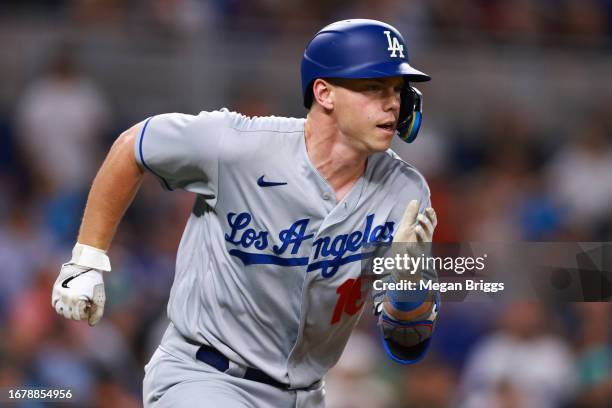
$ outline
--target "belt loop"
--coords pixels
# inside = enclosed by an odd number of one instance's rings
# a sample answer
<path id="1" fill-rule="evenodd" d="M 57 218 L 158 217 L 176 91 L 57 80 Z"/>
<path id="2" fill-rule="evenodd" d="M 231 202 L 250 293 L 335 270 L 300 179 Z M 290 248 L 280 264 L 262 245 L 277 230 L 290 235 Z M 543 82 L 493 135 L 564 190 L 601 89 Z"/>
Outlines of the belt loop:
<path id="1" fill-rule="evenodd" d="M 246 367 L 240 365 L 236 363 L 231 360 L 229 360 L 229 368 L 225 371 L 226 373 L 235 377 L 244 378 L 246 371 Z"/>
<path id="2" fill-rule="evenodd" d="M 220 371 L 237 377 L 270 385 L 281 389 L 288 390 L 290 386 L 276 380 L 261 370 L 254 368 L 241 366 L 231 361 L 216 349 L 210 346 L 203 345 L 196 351 L 196 359 L 213 367 Z"/>

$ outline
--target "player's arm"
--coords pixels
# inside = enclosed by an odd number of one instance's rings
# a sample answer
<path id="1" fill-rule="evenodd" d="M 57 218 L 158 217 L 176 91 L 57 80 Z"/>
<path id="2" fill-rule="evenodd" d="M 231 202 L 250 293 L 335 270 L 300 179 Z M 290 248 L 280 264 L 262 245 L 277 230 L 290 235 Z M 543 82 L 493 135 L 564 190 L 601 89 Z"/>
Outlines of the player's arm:
<path id="1" fill-rule="evenodd" d="M 379 322 L 384 340 L 384 345 L 388 355 L 394 360 L 401 363 L 414 363 L 423 357 L 429 345 L 439 306 L 439 294 L 434 291 L 419 288 L 419 280 L 424 279 L 435 279 L 435 271 L 420 269 L 411 273 L 404 270 L 391 270 L 391 279 L 396 282 L 407 280 L 416 282 L 416 290 L 387 290 L 384 297 Z M 408 204 L 393 241 L 393 250 L 407 253 L 410 257 L 420 257 L 423 253 L 427 254 L 437 222 L 435 211 L 430 207 L 425 209 L 424 213 L 418 214 L 419 203 L 416 199 Z"/>
<path id="2" fill-rule="evenodd" d="M 101 249 L 105 251 L 109 248 L 117 227 L 125 212 L 133 200 L 144 176 L 144 170 L 137 162 L 134 156 L 134 144 L 141 126 L 136 125 L 119 136 L 114 143 L 96 176 L 90 190 L 78 238 L 79 243 Z"/>
<path id="3" fill-rule="evenodd" d="M 91 326 L 95 325 L 103 315 L 105 296 L 102 274 L 111 270 L 110 262 L 106 254 L 119 223 L 133 199 L 141 183 L 144 173 L 134 156 L 134 144 L 141 126 L 137 125 L 126 131 L 115 141 L 97 174 L 90 190 L 76 245 L 73 250 L 71 260 L 63 265 L 53 288 L 52 303 L 57 313 L 67 318 L 78 320 L 87 320 Z"/>

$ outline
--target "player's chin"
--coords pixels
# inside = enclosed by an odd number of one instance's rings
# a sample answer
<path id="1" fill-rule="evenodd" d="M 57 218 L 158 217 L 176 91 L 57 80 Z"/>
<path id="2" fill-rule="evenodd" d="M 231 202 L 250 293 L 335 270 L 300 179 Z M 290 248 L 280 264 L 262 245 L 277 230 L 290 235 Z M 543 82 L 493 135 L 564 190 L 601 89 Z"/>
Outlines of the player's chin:
<path id="1" fill-rule="evenodd" d="M 371 139 L 371 148 L 375 151 L 386 151 L 390 147 L 393 137 L 395 133 L 395 130 L 391 128 L 388 129 L 377 127 L 374 132 L 373 136 Z"/>

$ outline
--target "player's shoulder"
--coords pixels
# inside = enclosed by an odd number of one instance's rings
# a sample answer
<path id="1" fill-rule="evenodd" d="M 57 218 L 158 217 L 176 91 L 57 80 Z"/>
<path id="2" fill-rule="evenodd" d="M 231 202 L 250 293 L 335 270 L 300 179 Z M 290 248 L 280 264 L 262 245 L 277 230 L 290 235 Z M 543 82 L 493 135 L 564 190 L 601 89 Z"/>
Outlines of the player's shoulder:
<path id="1" fill-rule="evenodd" d="M 218 110 L 208 111 L 202 111 L 196 115 L 181 113 L 166 113 L 157 115 L 152 118 L 154 122 L 171 126 L 188 127 L 196 129 L 207 128 L 214 128 L 219 131 L 224 129 L 240 133 L 257 132 L 263 133 L 267 132 L 272 133 L 302 133 L 305 119 L 301 118 L 284 117 L 276 116 L 255 116 L 251 117 L 238 112 L 232 111 L 226 108 L 222 108 Z"/>
<path id="2" fill-rule="evenodd" d="M 377 153 L 371 156 L 372 162 L 372 178 L 381 181 L 385 180 L 394 181 L 401 183 L 410 183 L 415 184 L 429 195 L 429 186 L 424 176 L 412 165 L 404 160 L 392 150 L 389 149 L 384 152 Z"/>
<path id="3" fill-rule="evenodd" d="M 230 128 L 239 133 L 299 133 L 303 132 L 304 123 L 305 119 L 299 118 L 275 116 L 248 116 L 238 112 L 232 111 L 226 108 L 219 109 L 221 110 L 210 112 L 203 112 L 200 114 L 204 117 L 212 115 L 217 120 L 222 121 Z"/>
<path id="4" fill-rule="evenodd" d="M 257 116 L 251 117 L 235 112 L 227 112 L 232 118 L 232 127 L 239 132 L 258 132 L 281 133 L 292 133 L 301 134 L 304 129 L 304 123 L 305 119 L 301 118 L 274 116 Z"/>

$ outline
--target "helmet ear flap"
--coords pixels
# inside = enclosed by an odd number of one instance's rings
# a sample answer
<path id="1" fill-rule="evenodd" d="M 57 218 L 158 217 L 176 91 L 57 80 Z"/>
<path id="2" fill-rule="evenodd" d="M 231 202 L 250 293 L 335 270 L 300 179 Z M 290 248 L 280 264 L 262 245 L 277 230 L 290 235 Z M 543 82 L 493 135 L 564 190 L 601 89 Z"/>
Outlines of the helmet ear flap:
<path id="1" fill-rule="evenodd" d="M 422 117 L 422 94 L 417 88 L 407 85 L 401 93 L 401 100 L 400 111 L 397 129 L 396 131 L 399 138 L 408 143 L 413 142 L 417 136 L 421 125 Z"/>

